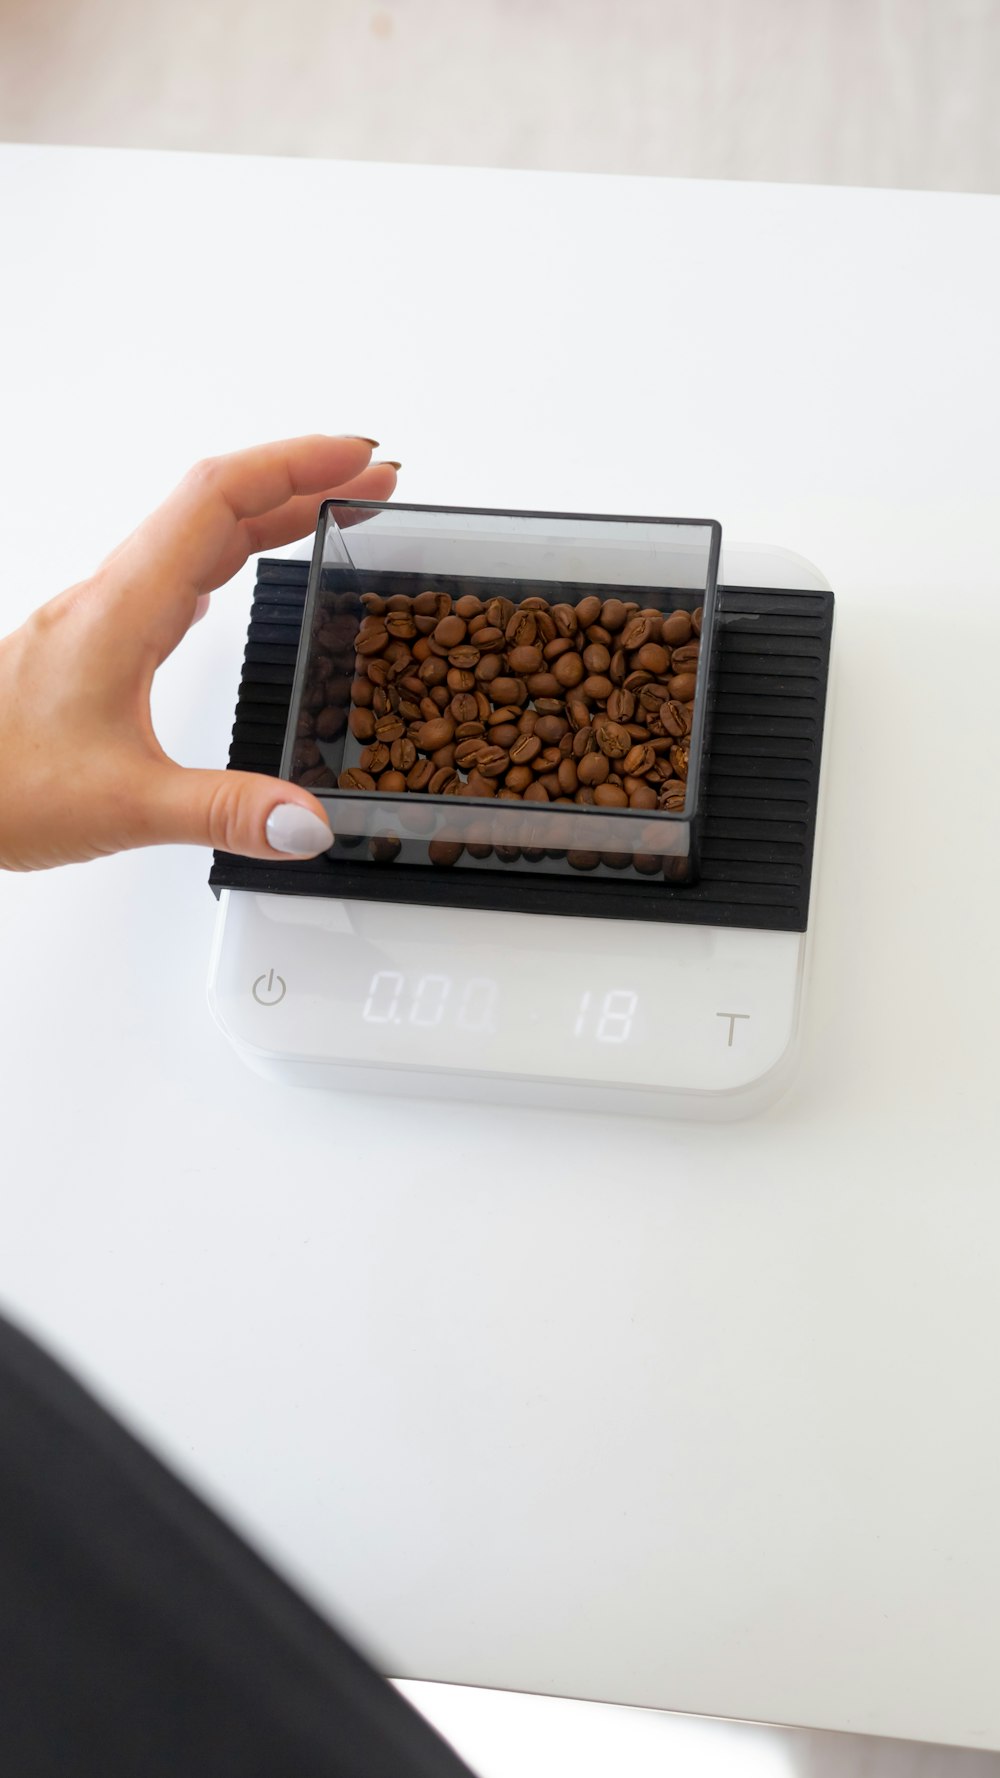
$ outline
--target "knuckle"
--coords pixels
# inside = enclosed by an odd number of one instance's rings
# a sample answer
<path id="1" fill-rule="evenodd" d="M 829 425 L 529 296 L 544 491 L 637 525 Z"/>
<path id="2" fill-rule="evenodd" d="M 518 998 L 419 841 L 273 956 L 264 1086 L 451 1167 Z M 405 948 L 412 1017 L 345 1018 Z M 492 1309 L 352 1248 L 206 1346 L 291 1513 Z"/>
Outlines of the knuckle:
<path id="1" fill-rule="evenodd" d="M 213 846 L 224 851 L 239 853 L 255 840 L 253 800 L 248 788 L 238 775 L 234 774 L 231 778 L 224 777 L 212 792 L 209 807 L 209 837 Z"/>

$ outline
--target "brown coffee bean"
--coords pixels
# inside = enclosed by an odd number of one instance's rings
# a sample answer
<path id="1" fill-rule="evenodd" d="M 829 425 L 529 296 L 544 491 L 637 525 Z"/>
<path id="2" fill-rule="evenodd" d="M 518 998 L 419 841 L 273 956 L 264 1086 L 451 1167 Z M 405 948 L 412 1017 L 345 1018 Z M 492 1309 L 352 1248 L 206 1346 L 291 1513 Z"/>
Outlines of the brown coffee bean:
<path id="1" fill-rule="evenodd" d="M 483 748 L 475 761 L 475 769 L 483 777 L 493 779 L 501 777 L 506 771 L 509 761 L 509 755 L 502 746 L 494 744 Z"/>
<path id="2" fill-rule="evenodd" d="M 612 691 L 607 701 L 606 714 L 612 721 L 623 723 L 630 721 L 634 714 L 636 701 L 633 693 L 623 688 L 617 688 Z"/>
<path id="3" fill-rule="evenodd" d="M 628 790 L 628 799 L 631 807 L 641 809 L 654 809 L 657 805 L 657 792 L 651 784 L 640 782 L 636 787 Z"/>
<path id="4" fill-rule="evenodd" d="M 595 720 L 593 727 L 598 744 L 602 752 L 610 758 L 615 759 L 623 758 L 630 750 L 632 742 L 627 730 L 623 725 L 614 722 L 605 716 Z"/>
<path id="5" fill-rule="evenodd" d="M 409 738 L 401 738 L 394 741 L 391 746 L 390 755 L 391 766 L 396 770 L 405 773 L 411 770 L 417 759 L 417 748 Z"/>
<path id="6" fill-rule="evenodd" d="M 467 771 L 473 767 L 481 752 L 485 750 L 488 744 L 481 738 L 476 740 L 471 739 L 457 744 L 455 751 L 455 764 L 460 770 Z"/>
<path id="7" fill-rule="evenodd" d="M 452 766 L 440 766 L 428 782 L 428 792 L 433 795 L 440 795 L 447 794 L 450 788 L 458 782 L 458 776 Z"/>
<path id="8" fill-rule="evenodd" d="M 480 656 L 479 650 L 472 646 L 464 645 L 449 651 L 448 660 L 451 667 L 471 673 L 478 664 Z"/>
<path id="9" fill-rule="evenodd" d="M 673 673 L 690 672 L 696 672 L 700 651 L 700 643 L 697 639 L 673 650 L 671 661 L 671 668 Z"/>
<path id="10" fill-rule="evenodd" d="M 580 785 L 572 800 L 575 804 L 583 806 L 592 806 L 594 802 L 594 791 L 593 787 L 586 785 Z"/>
<path id="11" fill-rule="evenodd" d="M 477 595 L 467 594 L 459 598 L 455 603 L 454 608 L 456 615 L 467 621 L 483 614 L 483 606 L 482 601 Z"/>
<path id="12" fill-rule="evenodd" d="M 690 715 L 685 705 L 675 700 L 670 699 L 661 706 L 661 715 L 664 728 L 668 735 L 678 739 L 689 732 L 691 724 Z"/>
<path id="13" fill-rule="evenodd" d="M 304 740 L 296 746 L 294 754 L 294 762 L 296 769 L 309 769 L 323 764 L 321 751 L 318 745 L 313 740 Z"/>
<path id="14" fill-rule="evenodd" d="M 503 628 L 492 627 L 488 623 L 476 631 L 476 643 L 479 648 L 486 652 L 502 651 L 505 641 L 505 637 Z"/>
<path id="15" fill-rule="evenodd" d="M 601 855 L 596 851 L 580 849 L 574 849 L 567 852 L 566 856 L 567 862 L 573 869 L 588 872 L 597 868 L 601 861 Z"/>
<path id="16" fill-rule="evenodd" d="M 567 638 L 558 637 L 546 643 L 543 650 L 544 661 L 551 667 L 554 662 L 566 654 L 575 652 L 573 643 Z"/>
<path id="17" fill-rule="evenodd" d="M 651 640 L 654 634 L 654 620 L 641 612 L 639 615 L 630 619 L 622 632 L 621 641 L 624 650 L 635 651 Z"/>
<path id="18" fill-rule="evenodd" d="M 623 760 L 623 772 L 629 775 L 637 777 L 644 777 L 652 768 L 656 762 L 656 756 L 651 746 L 647 744 L 640 744 L 632 747 Z"/>
<path id="19" fill-rule="evenodd" d="M 648 875 L 656 874 L 663 866 L 662 856 L 650 854 L 635 854 L 632 861 L 634 869 L 641 874 Z"/>
<path id="20" fill-rule="evenodd" d="M 434 775 L 435 769 L 431 762 L 425 759 L 419 759 L 407 776 L 407 787 L 409 791 L 417 793 L 426 792 L 431 779 Z"/>
<path id="21" fill-rule="evenodd" d="M 366 677 L 352 680 L 350 690 L 350 702 L 352 706 L 370 708 L 373 695 L 373 686 Z"/>
<path id="22" fill-rule="evenodd" d="M 572 652 L 562 656 L 557 660 L 553 669 L 554 676 L 559 685 L 567 689 L 571 689 L 581 683 L 587 673 L 583 662 L 577 653 Z"/>
<path id="23" fill-rule="evenodd" d="M 588 723 L 586 727 L 579 729 L 574 733 L 572 741 L 572 754 L 578 760 L 588 754 L 599 752 L 598 744 L 592 728 Z"/>
<path id="24" fill-rule="evenodd" d="M 602 675 L 607 673 L 611 658 L 610 651 L 604 646 L 600 644 L 591 644 L 584 649 L 582 659 L 588 673 Z"/>
<path id="25" fill-rule="evenodd" d="M 669 647 L 682 646 L 689 641 L 692 634 L 692 625 L 690 616 L 686 611 L 677 609 L 664 619 L 661 629 L 661 640 Z"/>
<path id="26" fill-rule="evenodd" d="M 694 698 L 696 687 L 696 677 L 692 672 L 672 676 L 668 681 L 668 685 L 671 699 L 683 703 L 690 702 Z"/>
<path id="27" fill-rule="evenodd" d="M 465 849 L 463 842 L 442 836 L 430 842 L 428 846 L 428 857 L 431 864 L 437 867 L 449 868 L 455 865 L 460 859 Z"/>
<path id="28" fill-rule="evenodd" d="M 369 855 L 372 861 L 378 864 L 388 864 L 394 861 L 401 849 L 401 842 L 396 836 L 386 835 L 380 835 L 371 837 L 369 844 Z"/>
<path id="29" fill-rule="evenodd" d="M 606 781 L 610 773 L 609 760 L 601 751 L 588 753 L 577 761 L 577 770 L 578 780 L 581 785 L 593 787 Z"/>
<path id="30" fill-rule="evenodd" d="M 498 788 L 497 780 L 484 776 L 474 769 L 469 775 L 467 788 L 471 795 L 483 798 L 492 798 L 496 796 Z"/>
<path id="31" fill-rule="evenodd" d="M 391 769 L 383 773 L 379 781 L 379 790 L 384 793 L 398 793 L 405 792 L 407 787 L 405 775 L 399 771 Z"/>
<path id="32" fill-rule="evenodd" d="M 449 712 L 457 725 L 476 720 L 478 715 L 478 707 L 475 697 L 471 692 L 457 693 L 451 700 L 449 706 Z"/>
<path id="33" fill-rule="evenodd" d="M 568 610 L 573 610 L 578 629 L 585 629 L 599 617 L 601 604 L 600 599 L 593 595 L 589 595 L 577 602 L 575 609 L 563 604 L 553 609 L 564 613 Z M 575 630 L 566 628 L 565 633 L 574 634 Z M 568 622 L 564 616 L 563 625 Z"/>
<path id="34" fill-rule="evenodd" d="M 424 752 L 430 753 L 452 741 L 455 733 L 455 724 L 450 716 L 443 716 L 435 720 L 425 722 L 420 727 L 415 737 L 416 743 Z"/>
<path id="35" fill-rule="evenodd" d="M 649 643 L 639 649 L 635 657 L 636 666 L 655 675 L 665 674 L 670 666 L 671 659 L 669 651 L 657 643 Z"/>
<path id="36" fill-rule="evenodd" d="M 387 608 L 385 600 L 380 596 L 370 591 L 362 595 L 361 602 L 366 612 L 380 615 L 385 613 Z"/>
<path id="37" fill-rule="evenodd" d="M 450 743 L 432 751 L 431 756 L 432 763 L 437 767 L 446 766 L 450 767 L 454 765 L 455 745 Z"/>
<path id="38" fill-rule="evenodd" d="M 315 734 L 316 722 L 316 716 L 310 711 L 302 710 L 298 717 L 296 725 L 296 737 L 301 738 L 310 738 Z"/>
<path id="39" fill-rule="evenodd" d="M 526 646 L 516 646 L 508 652 L 507 663 L 510 673 L 521 676 L 539 673 L 542 665 L 542 650 L 536 643 Z"/>
<path id="40" fill-rule="evenodd" d="M 393 611 L 389 613 L 384 620 L 385 629 L 390 636 L 396 639 L 410 639 L 415 637 L 417 633 L 413 616 L 408 612 Z"/>
<path id="41" fill-rule="evenodd" d="M 493 849 L 491 845 L 480 841 L 468 843 L 466 849 L 470 857 L 478 861 L 484 860 L 490 857 Z"/>
<path id="42" fill-rule="evenodd" d="M 358 636 L 355 646 L 357 654 L 366 659 L 372 656 L 381 654 L 388 645 L 389 639 L 386 629 L 380 626 Z"/>
<path id="43" fill-rule="evenodd" d="M 385 771 L 390 762 L 390 751 L 388 746 L 381 742 L 375 742 L 362 750 L 358 763 L 361 769 L 376 777 Z"/>
<path id="44" fill-rule="evenodd" d="M 514 723 L 497 725 L 489 730 L 489 744 L 508 750 L 518 738 L 521 731 Z"/>
<path id="45" fill-rule="evenodd" d="M 568 723 L 563 717 L 555 715 L 542 715 L 537 721 L 534 732 L 539 739 L 547 745 L 558 744 L 569 729 Z"/>
<path id="46" fill-rule="evenodd" d="M 594 792 L 594 798 L 596 806 L 619 807 L 627 807 L 630 799 L 624 788 L 608 783 L 596 785 Z"/>
<path id="47" fill-rule="evenodd" d="M 509 788 L 522 793 L 534 780 L 534 774 L 528 765 L 512 766 L 505 775 L 505 785 Z"/>
<path id="48" fill-rule="evenodd" d="M 450 667 L 447 674 L 446 681 L 447 690 L 449 695 L 445 702 L 450 701 L 450 696 L 460 693 L 473 692 L 476 682 L 472 670 Z"/>
<path id="49" fill-rule="evenodd" d="M 441 619 L 437 624 L 433 633 L 434 640 L 441 647 L 449 651 L 458 646 L 465 640 L 466 632 L 466 623 L 459 617 L 452 614 Z"/>
<path id="50" fill-rule="evenodd" d="M 550 800 L 548 792 L 542 784 L 536 781 L 524 791 L 523 796 L 524 801 L 541 802 L 546 802 Z"/>
<path id="51" fill-rule="evenodd" d="M 505 637 L 508 643 L 514 647 L 528 646 L 535 643 L 537 635 L 537 622 L 534 612 L 523 608 L 514 612 L 505 629 Z"/>
<path id="52" fill-rule="evenodd" d="M 603 627 L 612 633 L 622 630 L 627 621 L 629 614 L 625 605 L 621 600 L 612 598 L 605 600 L 601 608 L 600 621 Z"/>
<path id="53" fill-rule="evenodd" d="M 553 699 L 560 693 L 561 688 L 557 679 L 551 674 L 543 671 L 529 676 L 526 682 L 529 696 L 536 701 Z"/>
<path id="54" fill-rule="evenodd" d="M 615 640 L 610 631 L 598 624 L 590 625 L 585 634 L 586 643 L 606 647 L 610 655 L 615 644 Z"/>
<path id="55" fill-rule="evenodd" d="M 673 777 L 662 784 L 658 794 L 658 806 L 670 812 L 682 812 L 685 806 L 687 790 L 685 781 Z"/>
<path id="56" fill-rule="evenodd" d="M 522 734 L 512 745 L 510 751 L 510 760 L 513 765 L 526 765 L 530 763 L 541 753 L 542 744 L 535 734 Z"/>
<path id="57" fill-rule="evenodd" d="M 483 684 L 488 684 L 493 681 L 503 672 L 503 662 L 501 656 L 497 654 L 488 654 L 481 657 L 474 671 L 476 680 Z"/>
<path id="58" fill-rule="evenodd" d="M 348 724 L 351 733 L 357 741 L 368 742 L 375 736 L 376 720 L 372 710 L 362 708 L 352 710 Z"/>
<path id="59" fill-rule="evenodd" d="M 610 696 L 614 688 L 610 679 L 601 675 L 592 675 L 584 680 L 580 689 L 585 695 L 596 702 L 604 704 Z"/>
<path id="60" fill-rule="evenodd" d="M 404 735 L 405 731 L 405 724 L 403 720 L 398 714 L 390 712 L 378 719 L 375 726 L 375 737 L 380 741 L 390 744 Z"/>
<path id="61" fill-rule="evenodd" d="M 424 685 L 431 687 L 443 683 L 446 679 L 448 670 L 444 660 L 438 657 L 432 656 L 421 665 L 418 676 Z"/>
<path id="62" fill-rule="evenodd" d="M 527 697 L 527 690 L 522 679 L 508 676 L 501 676 L 493 681 L 492 688 L 492 695 L 497 705 L 523 705 Z"/>
<path id="63" fill-rule="evenodd" d="M 679 742 L 670 748 L 669 760 L 676 778 L 687 779 L 689 767 L 690 747 L 686 742 Z"/>
<path id="64" fill-rule="evenodd" d="M 503 631 L 514 612 L 514 605 L 510 600 L 501 596 L 496 596 L 490 600 L 486 607 L 486 614 L 489 625 Z"/>
<path id="65" fill-rule="evenodd" d="M 527 709 L 518 716 L 516 726 L 519 734 L 533 734 L 540 718 L 540 713 L 534 709 Z"/>
<path id="66" fill-rule="evenodd" d="M 579 622 L 578 613 L 573 606 L 564 602 L 551 606 L 551 616 L 555 625 L 557 633 L 560 637 L 572 639 L 577 633 Z"/>
<path id="67" fill-rule="evenodd" d="M 504 784 L 497 792 L 497 800 L 522 800 L 522 793 Z M 500 849 L 498 846 L 497 851 L 498 858 L 500 855 Z"/>
<path id="68" fill-rule="evenodd" d="M 700 637 L 702 631 L 703 617 L 703 608 L 699 607 L 692 613 L 692 627 L 696 636 Z"/>
<path id="69" fill-rule="evenodd" d="M 340 773 L 337 782 L 340 789 L 347 790 L 364 790 L 373 791 L 376 787 L 374 778 L 367 772 L 357 767 L 352 767 Z"/>
<path id="70" fill-rule="evenodd" d="M 484 725 L 480 720 L 459 724 L 456 729 L 456 740 L 459 741 L 482 736 L 485 731 Z"/>

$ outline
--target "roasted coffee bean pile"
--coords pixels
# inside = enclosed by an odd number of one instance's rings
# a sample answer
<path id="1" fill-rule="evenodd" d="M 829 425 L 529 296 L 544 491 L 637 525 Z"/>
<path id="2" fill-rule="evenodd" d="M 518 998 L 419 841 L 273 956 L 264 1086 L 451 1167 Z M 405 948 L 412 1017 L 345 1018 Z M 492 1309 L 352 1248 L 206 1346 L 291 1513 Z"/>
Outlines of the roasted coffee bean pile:
<path id="1" fill-rule="evenodd" d="M 677 609 L 669 613 L 620 599 L 591 596 L 551 606 L 539 597 L 520 601 L 426 591 L 413 598 L 365 596 L 366 613 L 358 631 L 348 727 L 362 749 L 357 763 L 341 772 L 336 783 L 343 789 L 578 804 L 678 812 L 684 808 L 702 612 Z M 319 740 L 343 732 L 344 706 L 331 704 L 315 713 L 313 733 Z"/>

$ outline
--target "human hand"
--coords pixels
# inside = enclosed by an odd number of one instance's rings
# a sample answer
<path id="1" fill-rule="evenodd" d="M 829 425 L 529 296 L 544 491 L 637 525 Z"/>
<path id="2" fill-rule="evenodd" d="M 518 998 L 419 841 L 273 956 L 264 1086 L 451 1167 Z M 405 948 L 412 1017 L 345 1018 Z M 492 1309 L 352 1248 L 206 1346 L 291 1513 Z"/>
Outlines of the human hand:
<path id="1" fill-rule="evenodd" d="M 371 462 L 372 440 L 312 435 L 198 463 L 169 498 L 86 579 L 45 604 L 0 645 L 0 756 L 4 766 L 0 799 L 0 867 L 25 872 L 160 843 L 204 844 L 249 857 L 315 856 L 330 846 L 332 836 L 320 803 L 301 787 L 255 774 L 182 768 L 168 757 L 154 735 L 149 695 L 155 672 L 206 608 L 210 593 L 235 575 L 251 554 L 289 544 L 314 528 L 321 501 L 332 496 L 385 501 L 395 489 L 396 465 Z"/>

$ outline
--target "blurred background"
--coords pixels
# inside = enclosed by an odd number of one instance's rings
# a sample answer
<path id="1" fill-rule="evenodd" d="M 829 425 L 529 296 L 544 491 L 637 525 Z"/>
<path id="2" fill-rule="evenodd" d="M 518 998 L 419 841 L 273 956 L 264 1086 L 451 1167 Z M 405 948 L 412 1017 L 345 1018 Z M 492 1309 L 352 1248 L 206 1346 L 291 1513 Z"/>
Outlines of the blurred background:
<path id="1" fill-rule="evenodd" d="M 631 173 L 1000 192 L 1000 0 L 138 0 L 0 0 L 0 138 L 10 140 Z"/>

